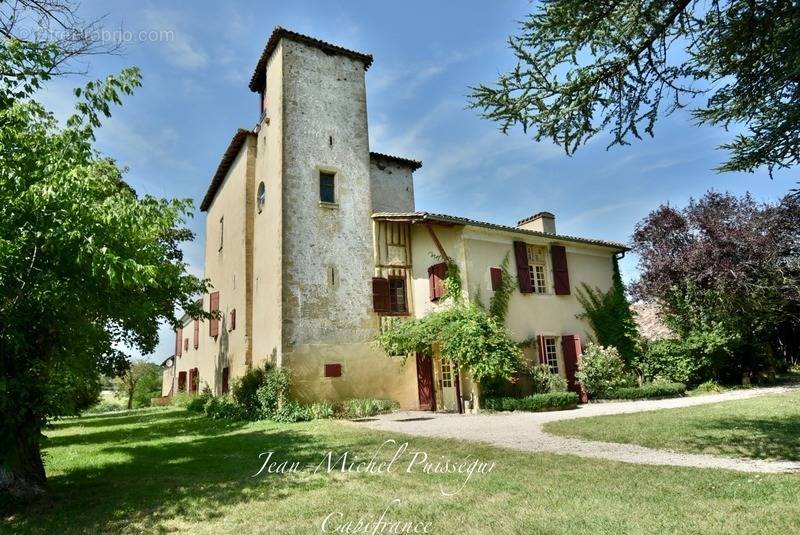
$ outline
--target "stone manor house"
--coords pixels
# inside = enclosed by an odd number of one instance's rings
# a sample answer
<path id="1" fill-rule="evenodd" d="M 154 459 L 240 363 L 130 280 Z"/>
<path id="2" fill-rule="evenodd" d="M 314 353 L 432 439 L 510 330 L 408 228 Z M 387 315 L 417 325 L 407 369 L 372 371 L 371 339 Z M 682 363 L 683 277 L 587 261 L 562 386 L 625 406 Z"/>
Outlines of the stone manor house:
<path id="1" fill-rule="evenodd" d="M 219 312 L 218 320 L 198 321 L 186 317 L 176 335 L 175 354 L 164 362 L 163 395 L 184 391 L 196 393 L 207 384 L 215 394 L 225 393 L 248 369 L 268 363 L 292 369 L 294 397 L 302 401 L 371 397 L 397 400 L 403 408 L 462 412 L 475 406 L 475 388 L 468 376 L 434 354 L 390 358 L 372 343 L 386 322 L 427 314 L 441 307 L 445 257 L 459 265 L 465 298 L 488 300 L 500 283 L 500 267 L 506 257 L 518 283 L 510 299 L 506 326 L 517 340 L 532 340 L 525 357 L 546 364 L 574 385 L 574 373 L 589 326 L 576 316 L 583 310 L 574 293 L 582 282 L 605 290 L 611 286 L 614 256 L 627 250 L 620 243 L 557 234 L 554 214 L 540 211 L 512 227 L 446 215 L 415 211 L 413 172 L 423 165 L 419 161 L 369 151 L 365 76 L 373 57 L 278 27 L 271 34 L 248 85 L 260 98 L 261 115 L 254 130 L 237 130 L 224 152 L 200 208 L 206 213 L 205 274 L 214 288 L 202 298 L 205 309 Z"/>

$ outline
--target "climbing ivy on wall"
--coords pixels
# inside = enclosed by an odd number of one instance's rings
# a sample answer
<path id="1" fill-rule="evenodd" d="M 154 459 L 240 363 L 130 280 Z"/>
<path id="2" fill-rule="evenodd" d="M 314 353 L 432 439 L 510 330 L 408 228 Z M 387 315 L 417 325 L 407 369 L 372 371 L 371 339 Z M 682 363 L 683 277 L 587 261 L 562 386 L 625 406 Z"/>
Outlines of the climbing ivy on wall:
<path id="1" fill-rule="evenodd" d="M 508 269 L 509 261 L 509 255 L 507 252 L 500 267 L 501 273 L 500 285 L 495 291 L 493 296 L 490 301 L 489 310 L 489 314 L 503 325 L 507 316 L 510 297 L 514 289 L 516 284 L 515 280 L 510 273 Z"/>
<path id="2" fill-rule="evenodd" d="M 389 355 L 408 355 L 413 353 L 432 354 L 435 346 L 439 348 L 442 358 L 469 372 L 477 382 L 491 378 L 509 378 L 518 370 L 523 352 L 511 339 L 502 321 L 474 304 L 464 302 L 462 291 L 463 285 L 458 265 L 447 260 L 448 268 L 445 280 L 445 299 L 451 299 L 453 305 L 422 317 L 393 322 L 379 336 L 375 342 Z"/>

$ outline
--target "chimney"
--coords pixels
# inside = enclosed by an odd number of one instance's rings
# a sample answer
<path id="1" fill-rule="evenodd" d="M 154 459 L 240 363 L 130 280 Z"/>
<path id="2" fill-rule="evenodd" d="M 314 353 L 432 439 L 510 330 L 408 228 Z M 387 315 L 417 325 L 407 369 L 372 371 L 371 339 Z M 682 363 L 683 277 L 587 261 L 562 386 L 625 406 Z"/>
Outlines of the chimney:
<path id="1" fill-rule="evenodd" d="M 529 217 L 519 221 L 517 224 L 517 228 L 527 230 L 552 234 L 556 234 L 555 219 L 555 215 L 549 212 L 539 212 Z"/>

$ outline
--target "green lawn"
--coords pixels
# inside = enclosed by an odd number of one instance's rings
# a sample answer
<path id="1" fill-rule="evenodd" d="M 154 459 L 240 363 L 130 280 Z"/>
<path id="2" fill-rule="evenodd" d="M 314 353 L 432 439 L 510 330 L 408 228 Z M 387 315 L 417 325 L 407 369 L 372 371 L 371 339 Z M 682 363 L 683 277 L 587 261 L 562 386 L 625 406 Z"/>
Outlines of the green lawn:
<path id="1" fill-rule="evenodd" d="M 790 475 L 758 476 L 724 471 L 630 465 L 546 454 L 527 454 L 454 441 L 393 437 L 410 443 L 409 451 L 426 451 L 430 460 L 476 458 L 497 464 L 490 473 L 476 474 L 455 496 L 443 496 L 441 490 L 451 491 L 462 485 L 464 475 L 438 475 L 404 471 L 411 455 L 404 455 L 402 468 L 388 473 L 313 474 L 310 470 L 287 474 L 250 477 L 261 465 L 258 453 L 275 450 L 275 458 L 316 465 L 327 451 L 349 452 L 368 459 L 388 436 L 330 420 L 286 425 L 268 423 L 228 424 L 192 416 L 179 409 L 161 409 L 117 415 L 99 415 L 60 422 L 47 432 L 46 463 L 51 485 L 49 498 L 37 505 L 6 512 L 0 531 L 47 534 L 120 532 L 153 533 L 316 533 L 327 514 L 341 511 L 345 520 L 375 519 L 397 498 L 386 519 L 431 523 L 428 533 L 743 533 L 758 532 L 788 533 L 800 531 L 800 476 Z M 388 461 L 390 451 L 377 457 Z"/>
<path id="2" fill-rule="evenodd" d="M 800 391 L 785 394 L 765 396 L 693 407 L 611 416 L 607 416 L 552 422 L 545 425 L 545 430 L 554 434 L 586 438 L 594 440 L 637 444 L 648 447 L 678 451 L 716 454 L 726 456 L 800 461 Z"/>

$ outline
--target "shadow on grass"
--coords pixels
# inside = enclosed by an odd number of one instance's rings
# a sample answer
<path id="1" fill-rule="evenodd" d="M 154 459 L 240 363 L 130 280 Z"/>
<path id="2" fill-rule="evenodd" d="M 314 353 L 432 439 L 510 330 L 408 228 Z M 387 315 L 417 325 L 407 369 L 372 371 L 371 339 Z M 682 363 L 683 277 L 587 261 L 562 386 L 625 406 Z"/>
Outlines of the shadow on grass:
<path id="1" fill-rule="evenodd" d="M 79 467 L 49 476 L 49 494 L 41 501 L 12 510 L 7 522 L 14 533 L 115 532 L 130 530 L 149 532 L 175 531 L 174 522 L 200 522 L 221 516 L 226 508 L 251 499 L 280 500 L 297 493 L 335 484 L 331 479 L 306 471 L 298 473 L 263 475 L 251 478 L 261 467 L 260 452 L 274 451 L 273 459 L 296 461 L 303 466 L 316 466 L 327 451 L 338 447 L 323 442 L 324 434 L 316 433 L 305 424 L 276 426 L 267 424 L 225 423 L 174 411 L 167 413 L 150 413 L 132 421 L 129 417 L 103 418 L 106 422 L 145 423 L 148 428 L 120 428 L 82 435 L 77 433 L 53 438 L 47 441 L 48 449 L 92 446 L 90 461 L 80 463 Z M 363 440 L 350 441 L 350 448 L 368 447 L 369 441 Z"/>
<path id="2" fill-rule="evenodd" d="M 685 442 L 694 449 L 705 452 L 714 453 L 718 452 L 724 455 L 760 459 L 777 459 L 795 461 L 800 461 L 800 416 L 776 418 L 717 418 L 703 421 L 696 431 L 685 437 Z"/>

